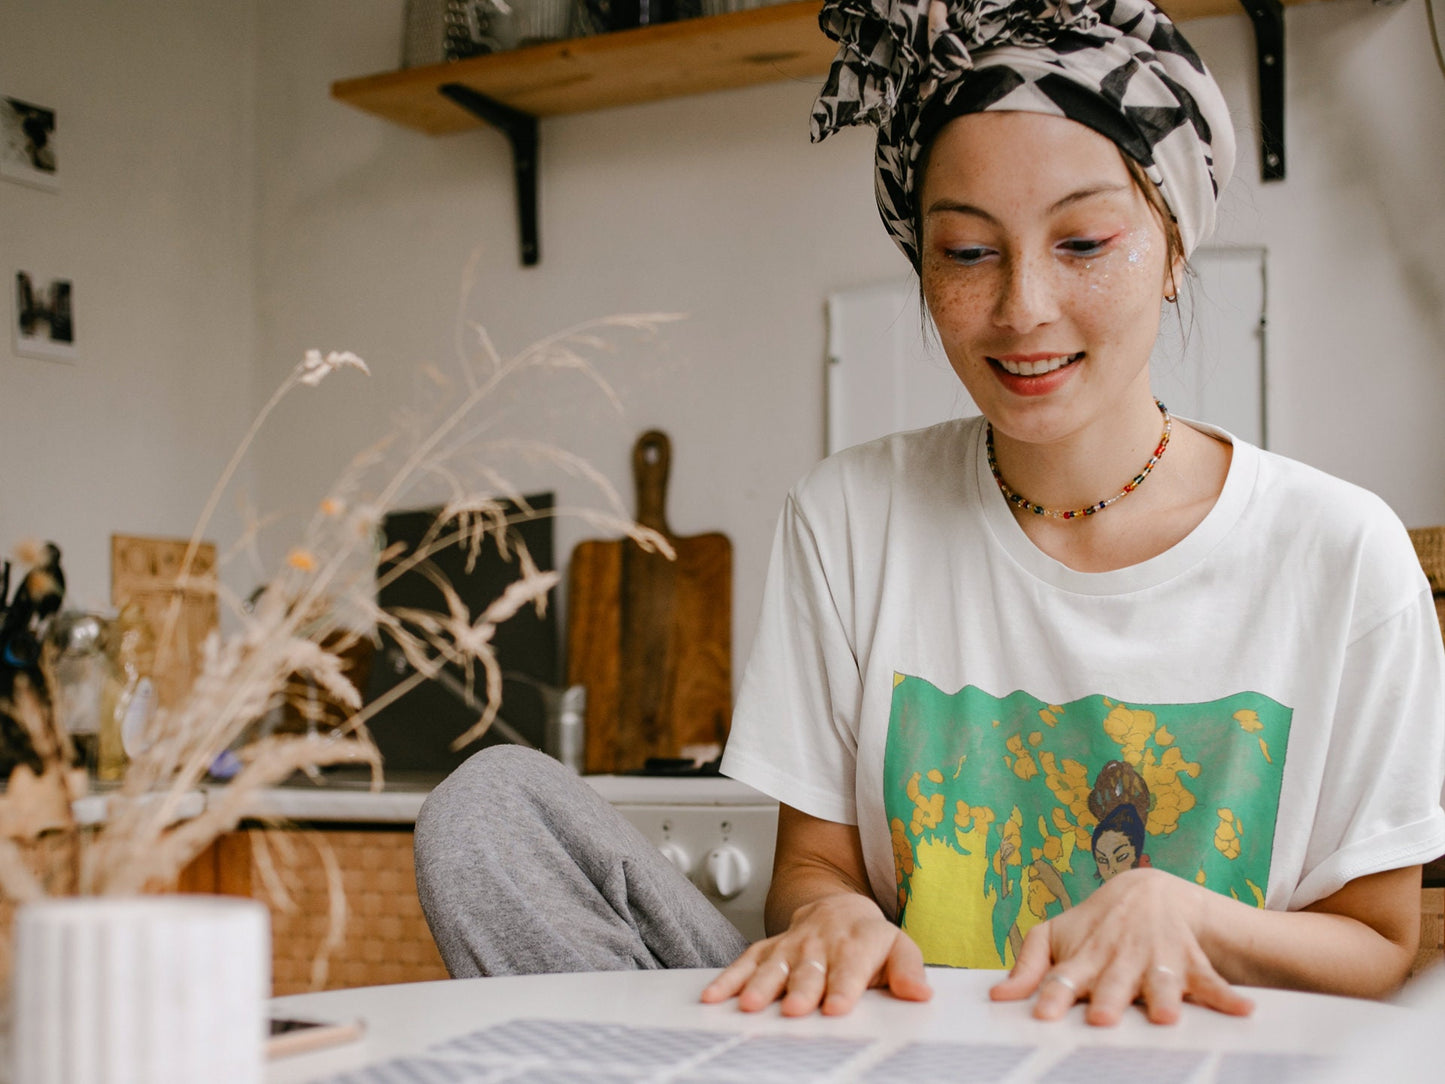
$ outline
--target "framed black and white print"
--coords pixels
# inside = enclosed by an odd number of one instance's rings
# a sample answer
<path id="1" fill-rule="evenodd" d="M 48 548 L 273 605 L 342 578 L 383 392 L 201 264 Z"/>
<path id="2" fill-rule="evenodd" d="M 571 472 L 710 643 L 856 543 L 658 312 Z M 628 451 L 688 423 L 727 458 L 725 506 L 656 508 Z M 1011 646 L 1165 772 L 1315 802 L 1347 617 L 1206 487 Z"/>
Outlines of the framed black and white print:
<path id="1" fill-rule="evenodd" d="M 15 275 L 15 295 L 14 350 L 18 356 L 73 363 L 77 358 L 72 281 L 66 278 L 48 278 L 21 271 Z"/>
<path id="2" fill-rule="evenodd" d="M 59 187 L 58 161 L 56 145 L 57 118 L 55 110 L 0 94 L 0 177 L 21 183 L 54 191 Z"/>

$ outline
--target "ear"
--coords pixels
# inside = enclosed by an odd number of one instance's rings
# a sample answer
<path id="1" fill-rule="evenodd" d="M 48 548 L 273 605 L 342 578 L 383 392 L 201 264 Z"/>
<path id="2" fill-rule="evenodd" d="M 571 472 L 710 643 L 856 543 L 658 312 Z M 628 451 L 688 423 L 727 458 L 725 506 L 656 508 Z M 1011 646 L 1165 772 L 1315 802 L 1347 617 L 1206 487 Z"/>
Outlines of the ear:
<path id="1" fill-rule="evenodd" d="M 1180 287 L 1183 281 L 1186 267 L 1186 262 L 1182 254 L 1176 254 L 1166 269 L 1163 285 L 1162 296 L 1165 301 L 1172 303 L 1177 301 Z"/>

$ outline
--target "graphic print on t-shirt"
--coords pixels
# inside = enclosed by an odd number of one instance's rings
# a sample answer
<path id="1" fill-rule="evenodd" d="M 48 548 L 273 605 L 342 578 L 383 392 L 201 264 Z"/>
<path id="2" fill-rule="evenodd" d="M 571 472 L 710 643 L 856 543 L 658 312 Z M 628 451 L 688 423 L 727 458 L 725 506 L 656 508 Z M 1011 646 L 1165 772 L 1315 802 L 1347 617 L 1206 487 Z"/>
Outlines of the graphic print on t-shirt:
<path id="1" fill-rule="evenodd" d="M 1261 908 L 1268 882 L 1277 808 L 1292 711 L 1261 693 L 1245 692 L 1202 704 L 1127 704 L 1099 694 L 1058 706 L 1019 691 L 999 699 L 971 685 L 950 694 L 921 679 L 896 673 L 884 766 L 884 798 L 893 844 L 900 925 L 919 943 L 927 963 L 979 968 L 1010 968 L 1029 928 L 1080 902 L 1106 880 L 1124 870 L 1149 864 Z"/>

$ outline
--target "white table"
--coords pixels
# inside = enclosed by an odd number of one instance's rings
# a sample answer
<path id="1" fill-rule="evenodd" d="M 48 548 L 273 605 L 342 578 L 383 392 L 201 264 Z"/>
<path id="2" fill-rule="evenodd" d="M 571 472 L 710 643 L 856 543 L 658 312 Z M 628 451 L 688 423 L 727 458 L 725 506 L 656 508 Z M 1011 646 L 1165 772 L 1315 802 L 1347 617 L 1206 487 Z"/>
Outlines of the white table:
<path id="1" fill-rule="evenodd" d="M 1060 1022 L 1044 1023 L 1031 1019 L 1028 1003 L 991 1003 L 985 991 L 999 976 L 995 973 L 929 969 L 936 996 L 929 1003 L 906 1003 L 872 990 L 847 1017 L 782 1018 L 776 1007 L 746 1015 L 733 1004 L 702 1006 L 696 996 L 715 971 L 597 973 L 450 981 L 336 991 L 275 999 L 275 1014 L 366 1020 L 368 1035 L 360 1042 L 271 1062 L 267 1084 L 299 1084 L 425 1052 L 440 1043 L 490 1028 L 538 1027 L 521 1021 L 564 1021 L 566 1032 L 598 1024 L 640 1028 L 695 1029 L 704 1035 L 684 1036 L 683 1051 L 730 1055 L 711 1074 L 675 1072 L 681 1058 L 671 1054 L 648 1072 L 634 1065 L 609 1076 L 606 1037 L 593 1036 L 577 1073 L 549 1080 L 766 1081 L 870 1080 L 869 1070 L 916 1043 L 943 1042 L 1017 1048 L 993 1053 L 1010 1067 L 1001 1075 L 987 1075 L 988 1051 L 932 1048 L 938 1060 L 931 1069 L 889 1073 L 891 1080 L 1104 1081 L 1262 1081 L 1268 1084 L 1320 1080 L 1440 1081 L 1445 1073 L 1422 1042 L 1412 1054 L 1408 1041 L 1428 1038 L 1437 1051 L 1445 1028 L 1445 973 L 1430 976 L 1429 1004 L 1415 1007 L 1264 989 L 1250 991 L 1258 1006 L 1250 1018 L 1229 1018 L 1188 1004 L 1177 1026 L 1150 1025 L 1138 1011 L 1112 1029 L 1085 1025 L 1082 1007 Z M 827 1065 L 840 1040 L 860 1044 L 847 1061 L 824 1072 L 789 1069 L 793 1055 L 746 1056 L 767 1053 L 766 1037 L 825 1041 L 787 1045 Z M 643 1045 L 624 1033 L 618 1058 L 644 1060 Z M 511 1075 L 490 1071 L 474 1076 L 436 1076 L 423 1079 L 503 1080 Z M 550 1041 L 534 1053 L 545 1060 L 562 1047 Z M 1391 1056 L 1397 1062 L 1384 1074 L 1379 1069 Z M 455 1050 L 437 1057 L 464 1057 Z"/>

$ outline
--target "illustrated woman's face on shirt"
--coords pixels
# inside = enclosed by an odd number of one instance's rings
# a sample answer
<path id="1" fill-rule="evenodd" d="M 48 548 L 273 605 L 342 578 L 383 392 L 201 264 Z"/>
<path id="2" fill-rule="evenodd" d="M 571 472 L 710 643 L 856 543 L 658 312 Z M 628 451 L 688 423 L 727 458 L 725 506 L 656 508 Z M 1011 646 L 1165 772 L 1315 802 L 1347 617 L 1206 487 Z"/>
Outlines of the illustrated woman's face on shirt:
<path id="1" fill-rule="evenodd" d="M 1094 856 L 1100 877 L 1104 881 L 1108 881 L 1120 873 L 1135 868 L 1138 860 L 1136 849 L 1126 834 L 1118 831 L 1105 831 L 1100 834 L 1094 849 Z"/>
<path id="2" fill-rule="evenodd" d="M 999 430 L 1019 440 L 1055 440 L 1108 416 L 1125 395 L 1147 394 L 1149 355 L 1158 330 L 1162 298 L 1170 292 L 1163 226 L 1131 177 L 1118 148 L 1111 140 L 1072 120 L 1035 113 L 996 111 L 962 116 L 947 123 L 932 143 L 920 192 L 923 292 L 949 360 L 977 405 Z"/>

